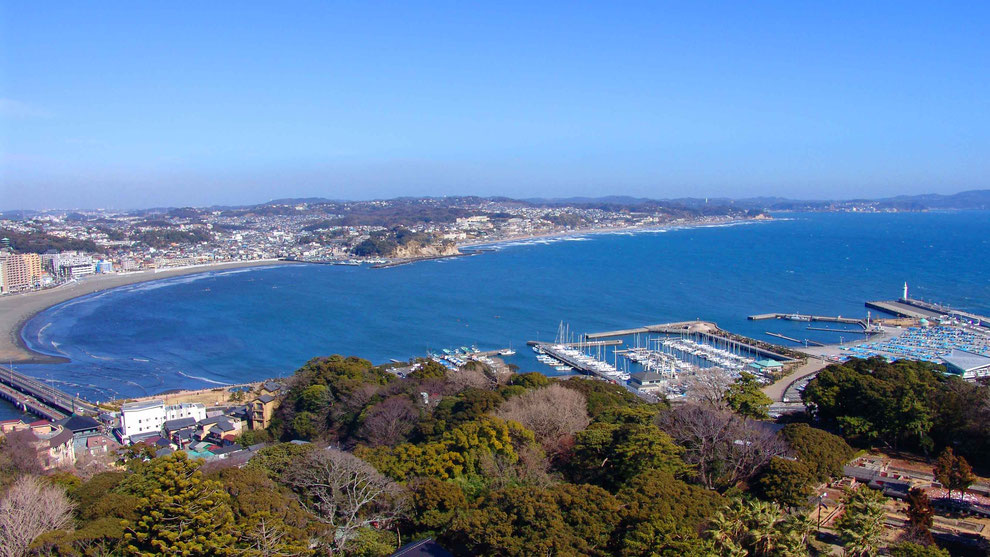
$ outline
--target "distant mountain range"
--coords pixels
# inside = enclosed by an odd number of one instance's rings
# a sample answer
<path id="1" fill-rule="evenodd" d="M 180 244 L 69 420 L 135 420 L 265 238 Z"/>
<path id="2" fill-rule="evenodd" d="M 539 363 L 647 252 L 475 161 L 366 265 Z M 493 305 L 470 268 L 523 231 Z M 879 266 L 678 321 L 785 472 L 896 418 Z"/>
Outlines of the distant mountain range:
<path id="1" fill-rule="evenodd" d="M 870 206 L 881 209 L 917 210 L 940 209 L 990 209 L 990 190 L 971 190 L 948 195 L 940 194 L 904 195 L 893 197 L 874 199 L 824 200 L 802 200 L 779 197 L 725 198 L 680 198 L 654 199 L 623 196 L 552 198 L 530 198 L 522 200 L 533 204 L 570 205 L 598 205 L 602 204 L 634 206 L 659 203 L 670 205 L 678 205 L 695 209 L 705 206 L 725 206 L 748 210 L 754 209 L 773 210 L 818 210 L 839 209 L 857 206 Z"/>
<path id="2" fill-rule="evenodd" d="M 707 209 L 723 208 L 744 211 L 806 211 L 847 210 L 855 208 L 870 208 L 878 210 L 900 210 L 904 211 L 990 209 L 990 190 L 971 190 L 948 195 L 942 194 L 905 195 L 876 199 L 822 200 L 803 200 L 778 197 L 724 198 L 699 198 L 691 197 L 658 199 L 624 196 L 513 199 L 505 197 L 453 196 L 412 198 L 403 197 L 392 200 L 406 205 L 456 206 L 487 201 L 535 206 L 593 206 L 609 209 L 649 210 L 661 207 L 686 209 L 703 212 Z M 351 201 L 314 197 L 302 198 L 283 198 L 253 205 L 194 208 L 160 207 L 129 211 L 133 215 L 150 215 L 184 212 L 248 210 L 299 205 L 362 205 L 372 201 Z M 26 219 L 56 211 L 9 210 L 0 212 L 0 219 Z"/>

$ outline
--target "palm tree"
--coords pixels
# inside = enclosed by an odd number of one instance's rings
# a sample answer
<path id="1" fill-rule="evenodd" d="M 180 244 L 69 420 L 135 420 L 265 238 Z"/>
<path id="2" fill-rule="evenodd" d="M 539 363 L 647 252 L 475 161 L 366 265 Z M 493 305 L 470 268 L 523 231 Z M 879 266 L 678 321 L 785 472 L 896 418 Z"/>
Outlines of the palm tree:
<path id="1" fill-rule="evenodd" d="M 855 557 L 862 557 L 875 554 L 881 541 L 883 524 L 886 517 L 885 504 L 885 497 L 880 493 L 864 486 L 847 492 L 844 512 L 835 523 L 847 553 Z"/>
<path id="2" fill-rule="evenodd" d="M 782 520 L 780 507 L 775 503 L 756 500 L 751 500 L 747 506 L 746 522 L 748 526 L 748 534 L 753 543 L 755 555 L 769 555 L 777 544 L 781 536 L 781 532 L 777 527 Z"/>
<path id="3" fill-rule="evenodd" d="M 815 521 L 808 515 L 798 513 L 787 516 L 781 525 L 781 529 L 783 533 L 776 555 L 780 557 L 805 557 L 808 553 L 808 541 L 816 526 Z"/>
<path id="4" fill-rule="evenodd" d="M 747 555 L 748 553 L 740 544 L 744 526 L 740 520 L 738 504 L 738 500 L 734 500 L 729 506 L 715 514 L 709 525 L 708 534 L 720 550 L 722 554 Z"/>

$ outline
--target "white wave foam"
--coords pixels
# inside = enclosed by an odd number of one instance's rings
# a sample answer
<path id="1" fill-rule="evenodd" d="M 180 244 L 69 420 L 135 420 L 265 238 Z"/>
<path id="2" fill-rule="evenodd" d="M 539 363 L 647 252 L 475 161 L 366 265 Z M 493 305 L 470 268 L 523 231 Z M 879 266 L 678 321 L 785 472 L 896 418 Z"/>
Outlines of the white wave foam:
<path id="1" fill-rule="evenodd" d="M 232 384 L 218 381 L 204 377 L 186 374 L 180 371 L 176 371 L 177 374 L 183 377 L 194 379 L 202 381 L 209 383 L 224 386 L 228 386 Z"/>

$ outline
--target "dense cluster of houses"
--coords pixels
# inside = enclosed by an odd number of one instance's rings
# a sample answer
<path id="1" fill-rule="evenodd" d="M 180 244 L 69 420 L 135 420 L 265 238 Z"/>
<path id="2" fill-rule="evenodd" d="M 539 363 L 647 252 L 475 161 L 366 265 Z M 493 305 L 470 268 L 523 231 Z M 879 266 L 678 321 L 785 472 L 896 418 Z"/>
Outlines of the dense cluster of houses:
<path id="1" fill-rule="evenodd" d="M 192 457 L 208 460 L 235 459 L 247 461 L 260 446 L 244 448 L 235 441 L 244 431 L 268 428 L 278 402 L 283 385 L 269 380 L 257 388 L 249 401 L 243 404 L 208 408 L 200 403 L 165 404 L 163 400 L 142 401 L 123 404 L 120 412 L 104 412 L 97 418 L 75 414 L 55 423 L 43 420 L 28 423 L 20 419 L 0 421 L 0 438 L 6 437 L 22 448 L 36 452 L 39 463 L 44 470 L 74 467 L 80 459 L 116 453 L 122 445 L 147 445 L 159 456 L 182 450 Z"/>
<path id="2" fill-rule="evenodd" d="M 235 441 L 244 431 L 262 429 L 268 427 L 279 400 L 278 396 L 283 388 L 281 384 L 269 380 L 258 387 L 253 398 L 245 404 L 208 408 L 201 403 L 185 403 L 168 405 L 162 400 L 156 400 L 126 403 L 121 408 L 118 427 L 114 431 L 118 439 L 124 444 L 144 444 L 154 447 L 156 455 L 164 455 L 179 450 L 187 452 L 190 456 L 209 460 L 235 457 L 242 458 L 249 455 L 237 453 L 250 450 L 241 448 Z"/>
<path id="3" fill-rule="evenodd" d="M 33 450 L 36 454 L 39 465 L 45 470 L 73 467 L 80 460 L 88 456 L 95 457 L 116 451 L 120 445 L 106 433 L 105 425 L 90 417 L 74 415 L 54 423 L 44 420 L 27 423 L 20 419 L 0 421 L 0 437 L 4 437 L 27 450 Z"/>

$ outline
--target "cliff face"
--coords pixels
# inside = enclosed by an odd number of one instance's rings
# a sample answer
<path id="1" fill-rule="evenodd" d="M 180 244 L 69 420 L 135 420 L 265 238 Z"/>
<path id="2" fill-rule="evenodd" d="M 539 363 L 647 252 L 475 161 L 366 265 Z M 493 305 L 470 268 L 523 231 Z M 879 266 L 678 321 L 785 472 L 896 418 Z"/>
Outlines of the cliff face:
<path id="1" fill-rule="evenodd" d="M 412 243 L 397 247 L 392 257 L 403 259 L 411 258 L 434 257 L 457 255 L 460 253 L 455 244 L 447 242 L 431 244 Z"/>

